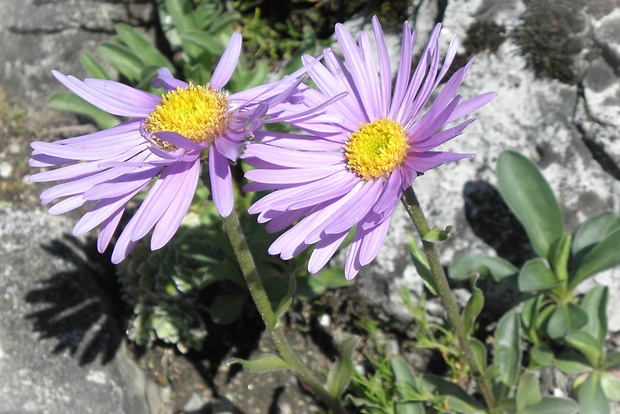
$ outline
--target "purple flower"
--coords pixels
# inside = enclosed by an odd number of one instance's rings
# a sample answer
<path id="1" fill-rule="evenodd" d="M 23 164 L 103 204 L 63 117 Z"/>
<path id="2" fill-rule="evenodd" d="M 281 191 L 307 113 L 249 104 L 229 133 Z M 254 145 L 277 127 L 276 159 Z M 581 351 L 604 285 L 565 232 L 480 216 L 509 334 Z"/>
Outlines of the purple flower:
<path id="1" fill-rule="evenodd" d="M 458 44 L 455 36 L 441 66 L 439 54 L 440 24 L 433 31 L 415 70 L 411 74 L 412 52 L 415 33 L 404 23 L 400 62 L 393 90 L 389 57 L 379 20 L 374 16 L 372 23 L 379 56 L 377 67 L 368 37 L 365 33 L 360 33 L 358 45 L 341 23 L 336 25 L 337 40 L 344 57 L 344 62 L 330 50 L 325 51 L 325 64 L 316 64 L 306 71 L 319 90 L 306 88 L 303 101 L 294 105 L 280 105 L 283 113 L 302 112 L 328 97 L 341 96 L 320 112 L 290 121 L 292 125 L 308 133 L 295 135 L 259 131 L 242 156 L 255 169 L 247 172 L 246 177 L 252 182 L 245 188 L 249 191 L 275 190 L 251 206 L 250 213 L 259 213 L 258 222 L 267 222 L 267 231 L 280 231 L 294 224 L 270 246 L 269 252 L 288 260 L 310 246 L 315 245 L 308 264 L 309 273 L 317 273 L 335 253 L 351 229 L 356 229 L 346 258 L 345 273 L 347 280 L 355 277 L 359 270 L 375 258 L 387 234 L 391 215 L 403 192 L 417 176 L 446 162 L 454 161 L 474 155 L 430 151 L 458 135 L 475 119 L 468 119 L 448 128 L 443 128 L 491 101 L 496 93 L 485 93 L 463 101 L 456 93 L 472 62 L 457 70 L 435 97 L 431 98 L 447 71 L 456 53 Z"/>
<path id="2" fill-rule="evenodd" d="M 221 216 L 229 216 L 233 207 L 233 190 L 229 161 L 235 161 L 246 137 L 262 125 L 262 117 L 269 116 L 270 106 L 286 99 L 299 82 L 291 80 L 261 86 L 229 95 L 221 90 L 231 78 L 239 58 L 242 40 L 240 33 L 234 33 L 207 86 L 198 86 L 175 79 L 167 68 L 160 69 L 153 87 L 163 87 L 166 93 L 161 97 L 109 80 L 87 79 L 83 81 L 54 71 L 54 76 L 71 91 L 93 105 L 111 114 L 131 118 L 127 122 L 103 131 L 50 143 L 32 142 L 33 153 L 29 164 L 34 167 L 61 167 L 35 174 L 29 180 L 33 182 L 63 181 L 40 194 L 43 206 L 58 198 L 64 198 L 49 209 L 50 214 L 61 214 L 90 203 L 95 205 L 77 222 L 73 233 L 77 236 L 101 225 L 97 248 L 102 253 L 111 241 L 129 201 L 142 190 L 149 187 L 148 194 L 118 237 L 111 259 L 115 264 L 125 259 L 138 240 L 152 231 L 151 248 L 155 250 L 165 245 L 177 231 L 189 207 L 198 182 L 201 156 L 208 155 L 209 175 L 214 204 Z"/>

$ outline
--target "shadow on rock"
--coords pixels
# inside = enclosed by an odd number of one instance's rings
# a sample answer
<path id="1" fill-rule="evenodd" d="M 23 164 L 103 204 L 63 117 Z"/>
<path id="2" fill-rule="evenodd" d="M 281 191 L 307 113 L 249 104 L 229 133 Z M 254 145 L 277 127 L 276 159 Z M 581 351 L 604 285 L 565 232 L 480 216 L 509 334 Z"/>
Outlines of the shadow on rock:
<path id="1" fill-rule="evenodd" d="M 34 330 L 40 333 L 41 339 L 56 338 L 58 343 L 53 350 L 54 353 L 70 352 L 72 356 L 79 355 L 79 363 L 82 365 L 91 363 L 101 355 L 101 363 L 105 364 L 111 361 L 119 348 L 123 337 L 119 322 L 126 319 L 126 307 L 121 300 L 114 268 L 110 263 L 108 257 L 97 253 L 93 242 L 84 243 L 70 235 L 65 235 L 62 240 L 57 239 L 42 247 L 47 253 L 70 263 L 75 270 L 60 272 L 40 282 L 41 287 L 28 292 L 25 297 L 26 301 L 34 306 L 44 309 L 26 315 L 27 319 L 34 320 Z"/>
<path id="2" fill-rule="evenodd" d="M 488 181 L 479 180 L 467 182 L 463 189 L 463 195 L 465 202 L 465 210 L 466 218 L 474 233 L 483 241 L 495 250 L 498 256 L 519 267 L 528 259 L 536 257 L 523 227 L 505 203 L 500 194 Z"/>

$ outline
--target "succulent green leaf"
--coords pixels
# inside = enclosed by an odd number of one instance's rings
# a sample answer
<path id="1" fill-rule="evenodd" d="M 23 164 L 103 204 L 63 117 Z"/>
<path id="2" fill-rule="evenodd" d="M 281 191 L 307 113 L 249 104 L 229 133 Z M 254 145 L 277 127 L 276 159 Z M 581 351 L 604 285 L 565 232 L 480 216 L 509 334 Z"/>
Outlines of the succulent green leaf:
<path id="1" fill-rule="evenodd" d="M 209 312 L 212 320 L 219 325 L 227 325 L 232 323 L 238 319 L 246 299 L 246 296 L 241 294 L 237 294 L 235 295 L 221 295 L 216 298 L 209 308 Z"/>
<path id="2" fill-rule="evenodd" d="M 580 329 L 588 322 L 588 316 L 585 310 L 578 306 L 572 303 L 565 304 L 563 303 L 558 305 L 549 318 L 547 325 L 547 333 L 551 339 L 558 339 L 563 338 L 567 335 Z"/>
<path id="3" fill-rule="evenodd" d="M 484 305 L 484 297 L 482 291 L 476 287 L 476 281 L 477 277 L 472 279 L 471 287 L 472 293 L 470 297 L 463 310 L 462 317 L 465 329 L 468 335 L 470 334 L 474 327 L 475 320 L 482 310 Z"/>
<path id="4" fill-rule="evenodd" d="M 500 258 L 481 254 L 464 253 L 456 255 L 449 268 L 449 275 L 452 280 L 465 280 L 470 278 L 473 274 L 478 273 L 483 278 L 490 276 L 497 282 L 507 279 L 516 277 L 520 270 L 506 260 Z"/>
<path id="5" fill-rule="evenodd" d="M 449 232 L 452 230 L 453 226 L 448 226 L 444 229 L 440 229 L 439 227 L 435 226 L 425 234 L 423 236 L 423 240 L 430 242 L 436 242 L 443 241 L 447 240 L 449 236 Z"/>
<path id="6" fill-rule="evenodd" d="M 221 10 L 221 6 L 215 2 L 209 1 L 200 1 L 196 7 L 194 14 L 197 27 L 202 30 L 207 30 L 217 20 L 220 15 Z"/>
<path id="7" fill-rule="evenodd" d="M 581 354 L 573 352 L 563 352 L 556 357 L 556 365 L 563 373 L 573 375 L 577 375 L 586 372 L 592 371 L 593 368 L 588 360 Z"/>
<path id="8" fill-rule="evenodd" d="M 89 54 L 83 51 L 80 55 L 80 60 L 83 66 L 87 71 L 90 77 L 109 80 L 112 79 L 105 69 Z"/>
<path id="9" fill-rule="evenodd" d="M 340 396 L 346 389 L 350 383 L 354 367 L 353 356 L 353 352 L 358 343 L 359 343 L 360 337 L 353 335 L 351 335 L 344 338 L 342 342 L 339 345 L 339 356 L 330 369 L 328 374 L 326 387 L 330 394 L 335 398 L 340 398 Z"/>
<path id="10" fill-rule="evenodd" d="M 605 212 L 587 219 L 578 229 L 574 235 L 571 249 L 572 251 L 574 268 L 579 268 L 582 261 L 586 254 L 596 246 L 600 242 L 612 232 L 620 227 L 620 219 L 614 212 Z"/>
<path id="11" fill-rule="evenodd" d="M 344 269 L 339 267 L 335 267 L 333 268 L 328 268 L 313 276 L 309 276 L 319 280 L 323 286 L 328 289 L 334 289 L 351 286 L 355 283 L 355 280 L 347 280 L 344 274 Z"/>
<path id="12" fill-rule="evenodd" d="M 544 343 L 542 344 L 534 345 L 530 350 L 530 362 L 529 364 L 530 368 L 548 367 L 554 365 L 555 361 L 555 355 L 549 345 Z"/>
<path id="13" fill-rule="evenodd" d="M 526 410 L 518 414 L 577 414 L 579 411 L 579 405 L 574 401 L 568 398 L 543 396 L 541 402 L 534 406 L 528 407 Z"/>
<path id="14" fill-rule="evenodd" d="M 120 44 L 107 42 L 99 45 L 98 50 L 99 54 L 111 64 L 121 75 L 125 77 L 133 83 L 138 83 L 141 79 L 141 74 L 145 64 L 134 54 L 132 50 L 127 47 Z"/>
<path id="15" fill-rule="evenodd" d="M 517 391 L 516 399 L 517 405 L 517 411 L 520 413 L 524 413 L 529 412 L 527 408 L 538 405 L 542 400 L 542 396 L 540 390 L 540 384 L 538 379 L 532 372 L 526 372 L 521 377 Z"/>
<path id="16" fill-rule="evenodd" d="M 227 365 L 231 365 L 237 363 L 242 365 L 246 369 L 253 372 L 265 372 L 290 369 L 290 366 L 278 356 L 271 354 L 264 354 L 253 360 L 246 360 L 238 358 L 231 358 L 227 361 Z"/>
<path id="17" fill-rule="evenodd" d="M 614 401 L 620 401 L 620 377 L 614 372 L 608 372 L 606 371 L 601 373 L 601 387 L 605 395 L 609 400 Z"/>
<path id="18" fill-rule="evenodd" d="M 565 234 L 553 244 L 550 254 L 549 260 L 554 273 L 558 280 L 563 281 L 568 280 L 568 262 L 571 250 L 571 236 L 566 234 Z"/>
<path id="19" fill-rule="evenodd" d="M 97 108 L 76 95 L 68 93 L 60 92 L 52 95 L 48 100 L 47 105 L 51 108 L 56 110 L 72 112 L 73 113 L 91 118 L 100 128 L 105 129 L 113 127 L 120 124 L 120 120 L 104 111 Z"/>
<path id="20" fill-rule="evenodd" d="M 538 344 L 539 343 L 537 319 L 539 318 L 540 312 L 540 305 L 543 300 L 543 296 L 540 294 L 524 301 L 521 313 L 521 318 L 526 337 L 534 344 Z"/>
<path id="21" fill-rule="evenodd" d="M 530 241 L 536 253 L 543 258 L 548 258 L 550 250 L 554 242 L 562 237 L 565 232 L 562 211 L 549 185 L 535 164 L 521 154 L 511 151 L 505 151 L 500 154 L 497 166 L 497 174 L 501 195 L 524 227 Z"/>
<path id="22" fill-rule="evenodd" d="M 208 28 L 208 32 L 211 33 L 229 32 L 232 32 L 234 29 L 233 24 L 241 19 L 241 14 L 235 11 L 227 11 L 227 12 L 220 14 L 217 18 Z"/>
<path id="23" fill-rule="evenodd" d="M 508 312 L 499 321 L 494 334 L 495 343 L 494 364 L 499 367 L 500 375 L 495 379 L 496 387 L 496 394 L 498 398 L 505 398 L 509 397 L 514 386 L 516 385 L 521 364 L 522 355 L 521 342 L 522 340 L 520 318 L 516 312 Z"/>
<path id="24" fill-rule="evenodd" d="M 475 359 L 478 365 L 481 370 L 483 377 L 486 373 L 487 363 L 487 350 L 484 344 L 479 340 L 475 338 L 471 337 L 470 340 L 473 353 Z"/>
<path id="25" fill-rule="evenodd" d="M 594 371 L 585 381 L 584 383 L 580 385 L 577 392 L 580 408 L 580 412 L 583 413 L 609 414 L 611 413 L 608 399 L 606 397 L 601 385 L 601 372 Z"/>
<path id="26" fill-rule="evenodd" d="M 588 277 L 602 271 L 616 266 L 620 264 L 620 249 L 617 247 L 620 246 L 620 227 L 608 234 L 608 235 L 585 255 L 579 267 L 570 279 L 569 288 L 573 289 L 582 281 Z"/>
<path id="27" fill-rule="evenodd" d="M 614 368 L 618 368 L 620 365 L 620 351 L 614 351 L 616 352 L 611 352 L 606 355 L 604 363 L 604 368 L 607 369 Z"/>
<path id="28" fill-rule="evenodd" d="M 417 245 L 416 241 L 413 237 L 409 237 L 409 249 L 411 257 L 415 267 L 418 274 L 422 279 L 424 283 L 432 294 L 437 295 L 437 290 L 435 281 L 430 269 L 428 262 L 425 256 L 419 249 Z"/>
<path id="29" fill-rule="evenodd" d="M 115 26 L 115 30 L 124 44 L 147 66 L 166 67 L 174 73 L 175 69 L 171 62 L 142 34 L 132 27 L 126 24 L 120 23 Z"/>
<path id="30" fill-rule="evenodd" d="M 435 375 L 429 374 L 425 374 L 421 376 L 423 388 L 429 393 L 446 399 L 446 403 L 451 412 L 463 414 L 478 414 L 486 412 L 485 408 L 468 394 L 463 388 L 452 382 Z"/>
<path id="31" fill-rule="evenodd" d="M 593 367 L 598 367 L 602 365 L 603 361 L 603 352 L 602 345 L 590 334 L 584 331 L 571 332 L 564 338 L 566 342 L 585 356 Z"/>
<path id="32" fill-rule="evenodd" d="M 551 269 L 547 261 L 541 258 L 535 258 L 527 261 L 520 270 L 518 277 L 518 282 L 519 290 L 524 292 L 537 291 L 542 291 L 550 289 L 557 286 L 561 283 Z"/>
<path id="33" fill-rule="evenodd" d="M 426 410 L 425 410 L 423 402 L 399 402 L 395 404 L 395 414 L 425 414 Z"/>
<path id="34" fill-rule="evenodd" d="M 608 286 L 595 286 L 585 295 L 581 303 L 581 307 L 585 310 L 588 315 L 588 322 L 581 330 L 588 333 L 599 343 L 601 348 L 603 347 L 607 333 L 607 316 Z"/>

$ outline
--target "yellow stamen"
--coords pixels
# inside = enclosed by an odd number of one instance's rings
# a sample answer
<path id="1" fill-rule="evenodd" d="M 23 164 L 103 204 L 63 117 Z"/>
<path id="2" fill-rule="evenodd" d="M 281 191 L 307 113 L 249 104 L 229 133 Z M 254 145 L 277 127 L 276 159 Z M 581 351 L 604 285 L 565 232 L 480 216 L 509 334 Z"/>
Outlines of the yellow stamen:
<path id="1" fill-rule="evenodd" d="M 368 180 L 390 175 L 392 171 L 404 161 L 409 147 L 406 134 L 400 123 L 389 119 L 382 119 L 361 125 L 358 130 L 351 134 L 345 148 L 345 154 L 349 170 L 354 172 L 364 180 Z"/>
<path id="2" fill-rule="evenodd" d="M 226 95 L 208 86 L 196 86 L 190 83 L 187 88 L 179 87 L 163 96 L 162 100 L 144 121 L 144 131 L 151 133 L 169 131 L 175 132 L 197 143 L 207 142 L 210 144 L 225 131 L 229 122 L 228 104 Z M 164 150 L 175 150 L 175 146 L 162 140 L 152 137 Z"/>

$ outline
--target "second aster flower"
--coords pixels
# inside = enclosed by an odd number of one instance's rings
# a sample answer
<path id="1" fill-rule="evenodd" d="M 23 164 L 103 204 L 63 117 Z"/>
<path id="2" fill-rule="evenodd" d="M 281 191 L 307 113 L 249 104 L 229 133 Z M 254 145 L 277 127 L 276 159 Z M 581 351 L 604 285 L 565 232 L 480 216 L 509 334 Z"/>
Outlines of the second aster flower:
<path id="1" fill-rule="evenodd" d="M 210 85 L 196 86 L 174 78 L 168 68 L 161 69 L 152 85 L 165 88 L 165 94 L 161 97 L 109 80 L 89 79 L 81 80 L 53 71 L 54 76 L 71 91 L 93 105 L 111 114 L 130 118 L 130 120 L 107 130 L 54 142 L 34 142 L 30 165 L 34 167 L 61 167 L 32 175 L 31 182 L 63 181 L 40 194 L 42 203 L 47 204 L 57 199 L 63 199 L 48 210 L 52 214 L 61 214 L 90 203 L 94 206 L 79 220 L 74 229 L 74 235 L 80 235 L 100 225 L 101 229 L 98 239 L 98 251 L 103 252 L 111 241 L 129 201 L 145 188 L 149 188 L 147 196 L 119 235 L 112 256 L 112 262 L 117 263 L 125 259 L 138 240 L 152 231 L 151 247 L 154 251 L 166 244 L 178 229 L 189 207 L 198 183 L 201 157 L 208 155 L 209 177 L 213 201 L 221 216 L 230 215 L 234 203 L 230 162 L 235 162 L 246 137 L 260 127 L 272 104 L 286 99 L 298 81 L 291 79 L 250 89 L 229 95 L 222 90 L 233 74 L 240 55 L 242 39 L 240 33 L 234 33 L 213 74 Z"/>
<path id="2" fill-rule="evenodd" d="M 358 45 L 342 24 L 336 25 L 336 36 L 344 61 L 329 50 L 325 52 L 325 65 L 318 64 L 308 69 L 308 74 L 319 90 L 306 89 L 304 102 L 296 105 L 280 105 L 283 113 L 295 113 L 333 96 L 346 94 L 331 104 L 322 112 L 289 122 L 308 134 L 256 133 L 256 142 L 250 143 L 242 157 L 255 169 L 247 172 L 246 177 L 252 182 L 245 188 L 250 191 L 275 190 L 252 205 L 248 212 L 259 213 L 258 222 L 268 222 L 267 231 L 280 231 L 294 224 L 271 245 L 269 252 L 289 259 L 315 244 L 308 265 L 309 273 L 317 273 L 335 253 L 351 229 L 356 228 L 346 259 L 345 274 L 349 280 L 375 258 L 387 234 L 391 215 L 404 190 L 409 187 L 417 176 L 444 163 L 474 155 L 431 150 L 460 134 L 475 119 L 471 118 L 451 127 L 446 127 L 492 100 L 496 93 L 485 93 L 463 101 L 457 92 L 472 62 L 456 71 L 432 100 L 432 95 L 446 74 L 458 47 L 457 38 L 453 38 L 442 64 L 440 64 L 439 42 L 440 26 L 435 27 L 416 67 L 411 74 L 412 53 L 415 33 L 404 23 L 400 62 L 393 90 L 389 57 L 381 27 L 376 16 L 372 23 L 378 51 L 378 66 L 375 61 L 368 36 L 361 32 Z"/>

